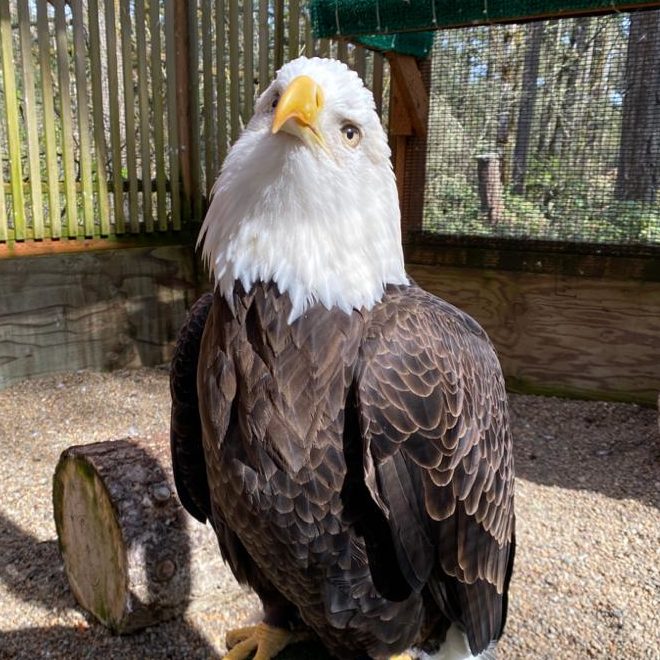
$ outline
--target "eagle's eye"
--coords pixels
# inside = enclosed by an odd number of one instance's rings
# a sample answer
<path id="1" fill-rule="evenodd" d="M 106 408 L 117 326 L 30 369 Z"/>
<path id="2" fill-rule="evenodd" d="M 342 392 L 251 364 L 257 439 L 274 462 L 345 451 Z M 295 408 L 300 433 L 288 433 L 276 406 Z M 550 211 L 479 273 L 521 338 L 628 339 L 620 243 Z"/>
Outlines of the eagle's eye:
<path id="1" fill-rule="evenodd" d="M 271 108 L 274 109 L 277 107 L 279 100 L 279 94 L 275 94 L 271 102 Z"/>
<path id="2" fill-rule="evenodd" d="M 342 139 L 346 145 L 352 147 L 356 147 L 359 143 L 361 139 L 361 135 L 360 131 L 357 127 L 352 124 L 344 124 L 341 128 Z"/>

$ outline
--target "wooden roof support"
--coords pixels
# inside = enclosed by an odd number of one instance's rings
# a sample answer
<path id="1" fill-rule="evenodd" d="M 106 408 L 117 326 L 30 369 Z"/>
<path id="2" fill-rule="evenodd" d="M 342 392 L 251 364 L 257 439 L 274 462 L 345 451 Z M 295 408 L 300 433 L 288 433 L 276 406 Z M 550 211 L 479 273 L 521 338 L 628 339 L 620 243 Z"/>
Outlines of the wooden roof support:
<path id="1" fill-rule="evenodd" d="M 422 229 L 425 180 L 426 147 L 429 106 L 430 60 L 419 61 L 411 56 L 392 53 L 388 53 L 391 78 L 391 95 L 389 117 L 389 131 L 401 211 L 402 237 L 405 244 L 409 235 Z"/>
<path id="2" fill-rule="evenodd" d="M 388 57 L 393 84 L 396 88 L 395 92 L 399 98 L 409 122 L 416 136 L 425 139 L 427 130 L 429 101 L 428 92 L 416 59 L 412 56 L 393 53 L 388 53 Z"/>

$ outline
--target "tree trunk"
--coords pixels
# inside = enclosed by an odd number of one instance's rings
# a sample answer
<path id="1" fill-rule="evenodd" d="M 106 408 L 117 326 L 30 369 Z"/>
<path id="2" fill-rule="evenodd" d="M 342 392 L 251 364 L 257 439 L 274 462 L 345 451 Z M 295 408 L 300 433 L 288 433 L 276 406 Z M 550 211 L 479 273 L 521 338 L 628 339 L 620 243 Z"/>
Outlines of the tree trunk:
<path id="1" fill-rule="evenodd" d="M 561 72 L 560 59 L 562 31 L 560 22 L 550 22 L 546 27 L 546 32 L 542 74 L 544 81 L 542 92 L 538 140 L 536 148 L 536 153 L 539 158 L 547 158 L 549 149 L 553 134 L 549 127 L 556 125 L 557 105 L 557 92 L 561 84 Z"/>
<path id="2" fill-rule="evenodd" d="M 188 530 L 188 517 L 176 498 L 170 463 L 168 438 L 161 437 L 158 441 L 128 439 L 73 446 L 62 452 L 53 480 L 54 515 L 65 571 L 76 600 L 102 623 L 114 631 L 121 633 L 133 631 L 183 613 L 194 593 L 196 598 L 213 589 L 217 597 L 217 584 L 212 584 L 205 570 L 191 570 L 193 554 L 203 546 L 213 545 L 213 553 L 220 554 L 210 526 L 195 525 L 195 530 Z"/>
<path id="3" fill-rule="evenodd" d="M 511 116 L 514 94 L 514 84 L 516 77 L 516 36 L 520 26 L 509 25 L 502 34 L 503 42 L 502 48 L 503 56 L 501 60 L 501 93 L 497 116 L 496 148 L 503 157 L 503 162 L 501 170 L 501 179 L 504 183 L 507 179 L 506 163 L 507 161 L 509 136 L 511 125 Z"/>
<path id="4" fill-rule="evenodd" d="M 477 156 L 479 192 L 481 203 L 481 212 L 486 213 L 489 224 L 495 225 L 504 218 L 504 207 L 499 155 L 494 153 Z"/>
<path id="5" fill-rule="evenodd" d="M 586 154 L 600 154 L 604 125 L 602 103 L 606 93 L 605 76 L 607 32 L 603 24 L 597 24 L 592 45 L 592 55 L 589 73 L 589 102 L 587 108 L 586 137 L 585 144 L 585 156 L 580 163 L 584 166 L 586 163 Z"/>
<path id="6" fill-rule="evenodd" d="M 519 109 L 515 147 L 513 157 L 513 170 L 512 177 L 513 191 L 517 194 L 523 195 L 524 191 L 532 123 L 537 90 L 537 83 L 541 48 L 545 26 L 545 22 L 539 21 L 528 27 L 528 40 L 524 64 L 522 88 L 522 96 Z"/>
<path id="7" fill-rule="evenodd" d="M 624 95 L 618 170 L 615 194 L 617 199 L 651 203 L 655 201 L 659 182 L 660 136 L 660 10 L 631 13 L 626 70 L 626 91 Z"/>
<path id="8" fill-rule="evenodd" d="M 565 157 L 571 142 L 571 134 L 574 129 L 574 118 L 576 111 L 577 86 L 582 58 L 586 52 L 589 44 L 587 38 L 590 17 L 579 17 L 574 20 L 570 38 L 570 47 L 567 57 L 567 61 L 562 72 L 562 77 L 566 80 L 560 112 L 557 117 L 554 133 L 549 148 L 551 154 L 560 157 Z"/>

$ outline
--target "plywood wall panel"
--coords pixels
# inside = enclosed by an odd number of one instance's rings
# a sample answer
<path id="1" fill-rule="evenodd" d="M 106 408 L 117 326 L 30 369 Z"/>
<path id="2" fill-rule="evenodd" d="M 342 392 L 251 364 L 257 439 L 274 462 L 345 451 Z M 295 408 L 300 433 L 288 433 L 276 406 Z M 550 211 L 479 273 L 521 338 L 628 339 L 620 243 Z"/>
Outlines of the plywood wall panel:
<path id="1" fill-rule="evenodd" d="M 132 366 L 160 364 L 169 360 L 176 333 L 197 293 L 192 248 L 180 246 L 154 247 L 13 259 L 0 261 L 0 388 L 23 378 L 51 372 L 87 368 L 104 370 Z"/>
<path id="2" fill-rule="evenodd" d="M 565 395 L 655 402 L 660 386 L 660 283 L 652 282 L 570 277 L 555 275 L 408 264 L 409 272 L 420 285 L 470 313 L 484 326 L 497 348 L 510 389 Z"/>

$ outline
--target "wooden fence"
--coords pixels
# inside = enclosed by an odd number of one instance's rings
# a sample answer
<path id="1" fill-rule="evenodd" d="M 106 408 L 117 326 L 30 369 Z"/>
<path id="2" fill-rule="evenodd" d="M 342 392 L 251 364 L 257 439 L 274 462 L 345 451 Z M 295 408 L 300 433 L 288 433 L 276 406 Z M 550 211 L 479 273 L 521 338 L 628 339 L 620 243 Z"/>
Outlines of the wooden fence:
<path id="1" fill-rule="evenodd" d="M 373 89 L 379 110 L 387 97 L 388 71 L 384 57 L 340 41 L 315 40 L 299 0 L 134 0 L 0 0 L 0 257 L 28 253 L 113 244 L 109 239 L 146 237 L 147 241 L 192 230 L 201 219 L 213 184 L 229 146 L 252 114 L 255 96 L 266 87 L 276 70 L 286 61 L 301 54 L 339 57 L 359 72 Z"/>

